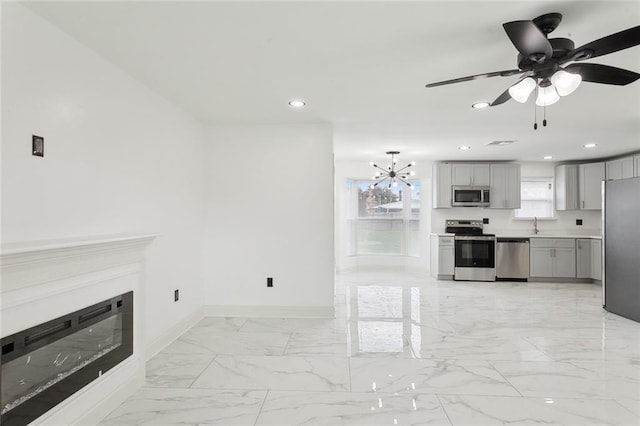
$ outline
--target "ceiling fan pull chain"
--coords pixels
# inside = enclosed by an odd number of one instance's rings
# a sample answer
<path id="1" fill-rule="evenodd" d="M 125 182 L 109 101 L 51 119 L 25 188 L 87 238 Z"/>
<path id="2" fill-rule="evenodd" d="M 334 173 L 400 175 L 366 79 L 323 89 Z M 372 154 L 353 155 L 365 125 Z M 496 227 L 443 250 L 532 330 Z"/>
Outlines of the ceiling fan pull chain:
<path id="1" fill-rule="evenodd" d="M 534 127 L 533 125 L 534 130 L 537 130 L 538 125 L 537 124 L 537 107 L 535 103 L 535 102 L 533 103 L 534 109 Z M 536 84 L 536 98 L 537 96 L 538 88 Z"/>
<path id="2" fill-rule="evenodd" d="M 543 127 L 546 127 L 547 126 L 546 113 L 546 104 L 543 108 Z"/>

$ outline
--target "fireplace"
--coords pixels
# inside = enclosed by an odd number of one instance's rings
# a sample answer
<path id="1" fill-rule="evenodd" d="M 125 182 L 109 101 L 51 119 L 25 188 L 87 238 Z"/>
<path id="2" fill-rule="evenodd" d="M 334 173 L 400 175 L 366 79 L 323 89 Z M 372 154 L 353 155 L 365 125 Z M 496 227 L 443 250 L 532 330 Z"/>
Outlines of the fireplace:
<path id="1" fill-rule="evenodd" d="M 2 348 L 0 386 L 1 394 L 1 424 L 6 425 L 17 425 L 30 423 L 114 367 L 133 354 L 133 290 L 5 337 L 1 341 Z"/>

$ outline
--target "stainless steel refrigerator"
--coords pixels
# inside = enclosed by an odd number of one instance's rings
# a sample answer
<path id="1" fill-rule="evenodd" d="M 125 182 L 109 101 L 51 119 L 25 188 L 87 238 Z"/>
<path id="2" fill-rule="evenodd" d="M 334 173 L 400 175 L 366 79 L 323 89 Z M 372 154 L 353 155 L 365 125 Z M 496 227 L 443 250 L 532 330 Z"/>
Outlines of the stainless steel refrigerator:
<path id="1" fill-rule="evenodd" d="M 633 320 L 640 322 L 640 177 L 603 182 L 603 191 L 603 306 L 608 311 Z"/>

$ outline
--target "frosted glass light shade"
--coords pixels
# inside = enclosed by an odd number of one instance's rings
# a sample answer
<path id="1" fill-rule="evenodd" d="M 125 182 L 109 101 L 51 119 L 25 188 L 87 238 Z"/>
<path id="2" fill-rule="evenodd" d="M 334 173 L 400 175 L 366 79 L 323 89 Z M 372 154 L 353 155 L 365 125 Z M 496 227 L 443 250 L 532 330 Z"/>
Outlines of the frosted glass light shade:
<path id="1" fill-rule="evenodd" d="M 580 74 L 574 74 L 563 70 L 559 70 L 551 76 L 550 80 L 557 92 L 561 96 L 565 96 L 575 91 L 581 82 L 582 78 Z"/>
<path id="2" fill-rule="evenodd" d="M 525 103 L 529 96 L 536 86 L 536 82 L 532 77 L 528 77 L 512 86 L 508 89 L 509 95 L 515 100 L 520 103 Z"/>
<path id="3" fill-rule="evenodd" d="M 546 87 L 540 87 L 538 91 L 538 96 L 536 100 L 536 105 L 541 106 L 548 106 L 553 104 L 557 102 L 560 98 L 560 97 L 553 86 L 548 86 Z"/>

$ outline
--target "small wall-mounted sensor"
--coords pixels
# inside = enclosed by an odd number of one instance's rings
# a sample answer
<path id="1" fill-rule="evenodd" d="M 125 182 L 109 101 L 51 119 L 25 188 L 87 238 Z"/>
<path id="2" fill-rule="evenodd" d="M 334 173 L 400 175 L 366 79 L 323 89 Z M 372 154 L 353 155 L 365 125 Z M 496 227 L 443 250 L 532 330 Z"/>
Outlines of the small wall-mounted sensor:
<path id="1" fill-rule="evenodd" d="M 43 157 L 44 155 L 44 138 L 40 136 L 32 135 L 32 155 L 34 156 L 38 156 Z"/>

